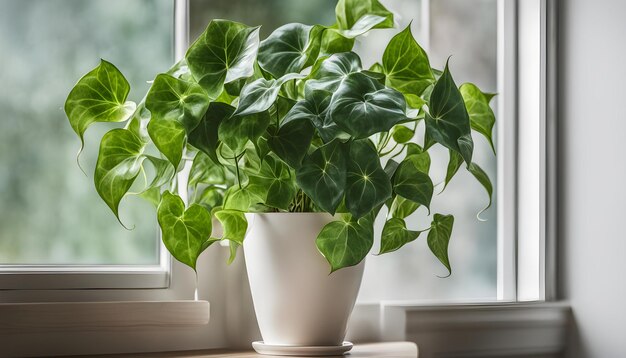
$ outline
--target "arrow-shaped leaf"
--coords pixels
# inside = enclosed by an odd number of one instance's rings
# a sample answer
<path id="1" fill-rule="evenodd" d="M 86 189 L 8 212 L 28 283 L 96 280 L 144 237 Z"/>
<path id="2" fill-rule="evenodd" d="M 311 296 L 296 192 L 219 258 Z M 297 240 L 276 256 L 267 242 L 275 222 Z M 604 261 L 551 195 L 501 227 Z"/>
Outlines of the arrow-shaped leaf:
<path id="1" fill-rule="evenodd" d="M 306 85 L 306 91 L 321 90 L 332 92 L 336 90 L 337 88 L 346 77 L 352 73 L 360 71 L 362 66 L 359 56 L 352 52 L 344 52 L 335 54 L 325 59 L 313 68 Z"/>
<path id="2" fill-rule="evenodd" d="M 197 204 L 192 204 L 189 208 L 185 210 L 185 206 L 181 198 L 167 191 L 163 195 L 157 211 L 157 217 L 162 233 L 162 239 L 169 252 L 179 261 L 187 265 L 195 270 L 197 259 L 204 249 L 209 245 L 212 227 L 211 215 L 205 208 Z"/>
<path id="3" fill-rule="evenodd" d="M 473 142 L 471 136 L 471 130 L 469 116 L 462 97 L 449 71 L 447 63 L 443 73 L 435 85 L 430 96 L 429 113 L 426 113 L 425 119 L 426 125 L 426 132 L 428 137 L 450 149 L 459 152 L 467 164 L 470 165 L 473 151 Z"/>
<path id="4" fill-rule="evenodd" d="M 278 156 L 293 168 L 299 168 L 305 155 L 306 155 L 311 143 L 315 130 L 312 123 L 312 118 L 316 118 L 320 115 L 311 112 L 308 107 L 309 103 L 305 101 L 300 101 L 287 113 L 278 131 L 268 139 L 268 145 Z"/>
<path id="5" fill-rule="evenodd" d="M 395 251 L 399 249 L 406 244 L 411 242 L 418 238 L 422 231 L 414 231 L 406 229 L 406 224 L 403 219 L 394 217 L 388 220 L 384 225 L 381 236 L 381 246 L 378 255 Z"/>
<path id="6" fill-rule="evenodd" d="M 451 275 L 451 268 L 448 255 L 448 247 L 454 222 L 454 217 L 451 215 L 447 215 L 435 214 L 433 218 L 427 240 L 428 245 L 431 251 L 448 270 Z"/>
<path id="7" fill-rule="evenodd" d="M 386 85 L 395 89 L 401 92 L 406 96 L 420 96 L 428 86 L 435 81 L 426 52 L 421 48 L 414 38 L 409 25 L 401 32 L 394 36 L 387 46 L 383 55 L 383 61 L 382 65 L 386 76 Z M 420 102 L 417 98 L 411 97 L 414 104 L 419 106 Z"/>
<path id="8" fill-rule="evenodd" d="M 144 143 L 134 134 L 130 131 L 125 129 L 117 128 L 106 133 L 101 140 L 99 152 L 95 170 L 94 179 L 95 186 L 98 193 L 119 220 L 119 216 L 118 209 L 120 201 L 130 188 L 140 171 L 142 163 L 145 157 L 143 155 Z"/>

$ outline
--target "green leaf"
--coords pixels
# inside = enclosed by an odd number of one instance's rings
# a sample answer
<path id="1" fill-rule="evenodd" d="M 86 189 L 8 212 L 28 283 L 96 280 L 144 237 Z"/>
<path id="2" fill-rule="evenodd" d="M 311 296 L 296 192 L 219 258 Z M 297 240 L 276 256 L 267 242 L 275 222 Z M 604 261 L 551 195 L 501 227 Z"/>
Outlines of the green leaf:
<path id="1" fill-rule="evenodd" d="M 181 80 L 166 74 L 160 74 L 156 78 L 146 98 L 146 107 L 151 113 L 151 120 L 147 127 L 150 137 L 161 153 L 171 162 L 174 167 L 178 167 L 181 159 L 186 140 L 186 134 L 191 132 L 200 122 L 209 105 L 209 98 L 202 88 L 195 83 Z"/>
<path id="2" fill-rule="evenodd" d="M 305 155 L 306 155 L 310 146 L 315 130 L 312 123 L 311 117 L 318 117 L 320 114 L 315 114 L 307 107 L 312 104 L 306 101 L 300 101 L 287 114 L 277 132 L 269 137 L 268 142 L 270 149 L 289 165 L 293 168 L 299 168 Z"/>
<path id="3" fill-rule="evenodd" d="M 319 65 L 314 67 L 306 84 L 306 92 L 316 90 L 322 90 L 330 92 L 334 92 L 345 78 L 352 73 L 359 72 L 361 69 L 361 62 L 359 56 L 352 52 L 341 53 L 335 54 L 322 61 Z"/>
<path id="4" fill-rule="evenodd" d="M 462 97 L 449 71 L 447 63 L 443 73 L 436 83 L 431 94 L 429 107 L 430 113 L 426 113 L 426 133 L 433 140 L 443 145 L 449 149 L 457 151 L 461 154 L 468 166 L 471 162 L 473 147 L 469 116 Z"/>
<path id="5" fill-rule="evenodd" d="M 355 42 L 354 38 L 349 38 L 342 35 L 342 31 L 335 28 L 326 28 L 322 33 L 322 37 L 320 51 L 319 50 L 320 55 L 329 55 L 348 52 L 352 50 Z"/>
<path id="6" fill-rule="evenodd" d="M 393 186 L 394 192 L 403 197 L 410 200 L 425 206 L 429 208 L 433 193 L 433 184 L 429 176 L 419 168 L 420 158 L 414 158 L 420 155 L 411 155 L 404 159 L 400 164 L 394 175 L 393 182 Z"/>
<path id="7" fill-rule="evenodd" d="M 215 216 L 221 224 L 223 229 L 223 235 L 221 239 L 230 241 L 240 245 L 243 244 L 248 225 L 248 223 L 243 212 L 235 210 L 229 210 L 226 209 L 215 212 Z"/>
<path id="8" fill-rule="evenodd" d="M 492 137 L 493 127 L 496 121 L 494 113 L 489 104 L 491 98 L 493 98 L 493 94 L 485 94 L 475 85 L 471 83 L 463 83 L 459 89 L 465 103 L 466 108 L 468 112 L 470 120 L 471 128 L 484 135 L 487 139 L 494 153 L 495 153 L 495 148 Z"/>
<path id="9" fill-rule="evenodd" d="M 328 116 L 328 109 L 331 99 L 331 93 L 320 90 L 308 91 L 304 100 L 297 102 L 286 116 L 284 122 L 302 118 L 310 121 L 317 130 L 320 136 L 326 144 L 336 138 L 344 139 L 348 139 L 349 135 L 338 128 L 337 124 L 332 122 Z"/>
<path id="10" fill-rule="evenodd" d="M 347 38 L 352 39 L 364 34 L 378 25 L 383 23 L 387 20 L 384 16 L 380 16 L 372 14 L 367 14 L 360 17 L 354 24 L 350 29 L 339 30 L 340 34 Z"/>
<path id="11" fill-rule="evenodd" d="M 202 152 L 198 152 L 193 161 L 189 176 L 188 186 L 195 186 L 199 184 L 220 185 L 226 184 L 226 174 L 224 168 L 220 165 L 213 162 L 207 155 Z"/>
<path id="12" fill-rule="evenodd" d="M 129 83 L 119 70 L 109 62 L 102 60 L 99 65 L 80 79 L 68 95 L 65 104 L 65 112 L 73 129 L 81 140 L 81 151 L 84 144 L 84 133 L 91 124 L 97 122 L 124 122 L 134 113 L 136 106 L 134 102 L 126 102 L 130 87 Z"/>
<path id="13" fill-rule="evenodd" d="M 375 28 L 392 28 L 394 25 L 393 13 L 388 10 L 377 0 L 339 0 L 335 9 L 337 23 L 340 29 L 346 30 L 348 29 L 352 29 L 363 16 L 370 15 L 376 15 L 384 18 L 384 20 L 376 25 Z"/>
<path id="14" fill-rule="evenodd" d="M 196 128 L 190 133 L 188 138 L 189 144 L 207 154 L 215 164 L 220 164 L 216 153 L 219 142 L 218 139 L 218 129 L 221 123 L 226 119 L 231 117 L 235 110 L 235 108 L 227 104 L 218 102 L 211 102 L 203 118 Z"/>
<path id="15" fill-rule="evenodd" d="M 449 150 L 449 160 L 447 168 L 445 181 L 443 191 L 447 186 L 451 180 L 458 171 L 463 161 L 463 159 L 459 153 L 453 150 Z"/>
<path id="16" fill-rule="evenodd" d="M 451 268 L 448 255 L 448 247 L 454 222 L 454 217 L 451 215 L 447 215 L 435 214 L 433 218 L 427 240 L 428 245 L 431 251 L 448 270 L 451 275 Z"/>
<path id="17" fill-rule="evenodd" d="M 193 202 L 202 206 L 210 212 L 214 208 L 222 205 L 223 201 L 223 189 L 215 186 L 208 186 L 199 194 L 201 195 L 196 195 Z"/>
<path id="18" fill-rule="evenodd" d="M 409 141 L 413 138 L 414 134 L 413 130 L 403 125 L 397 125 L 392 128 L 391 134 L 394 141 L 401 144 Z"/>
<path id="19" fill-rule="evenodd" d="M 266 130 L 270 122 L 268 111 L 245 116 L 233 116 L 222 121 L 218 129 L 218 138 L 231 149 L 237 155 L 243 152 L 248 141 L 255 142 Z"/>
<path id="20" fill-rule="evenodd" d="M 252 199 L 253 200 L 251 193 L 247 188 L 240 188 L 237 186 L 231 186 L 225 193 L 223 209 L 245 212 L 253 205 Z"/>
<path id="21" fill-rule="evenodd" d="M 212 20 L 204 31 L 188 50 L 185 57 L 192 74 L 197 81 L 207 92 L 211 98 L 216 98 L 222 92 L 224 83 L 229 83 L 239 79 L 252 76 L 254 72 L 254 63 L 256 59 L 259 45 L 259 27 L 249 27 L 243 24 L 226 20 Z"/>
<path id="22" fill-rule="evenodd" d="M 386 85 L 395 89 L 410 97 L 413 108 L 420 108 L 421 106 L 417 96 L 421 95 L 428 86 L 435 81 L 426 52 L 421 48 L 414 38 L 409 25 L 401 32 L 394 36 L 387 46 L 383 55 L 382 65 L 386 76 Z"/>
<path id="23" fill-rule="evenodd" d="M 468 169 L 471 174 L 475 177 L 484 188 L 489 196 L 489 200 L 488 205 L 477 214 L 477 218 L 492 205 L 492 201 L 493 187 L 489 178 L 485 171 L 476 164 L 471 162 Z"/>
<path id="24" fill-rule="evenodd" d="M 403 219 L 394 217 L 388 220 L 384 225 L 381 236 L 381 246 L 378 255 L 395 251 L 399 249 L 406 244 L 411 242 L 418 238 L 422 231 L 414 231 L 406 229 L 406 224 Z"/>
<path id="25" fill-rule="evenodd" d="M 272 207 L 285 210 L 289 210 L 289 205 L 296 193 L 297 189 L 295 185 L 295 177 L 291 172 L 289 167 L 281 161 L 270 155 L 265 158 L 258 173 L 248 173 L 249 183 L 247 189 L 252 193 L 260 197 L 262 202 L 266 205 Z"/>
<path id="26" fill-rule="evenodd" d="M 101 140 L 98 157 L 95 170 L 94 179 L 95 186 L 98 193 L 103 200 L 110 208 L 119 220 L 119 216 L 118 209 L 120 201 L 130 188 L 140 171 L 142 163 L 145 157 L 143 155 L 144 143 L 134 134 L 129 130 L 118 128 L 110 131 L 105 134 Z"/>
<path id="27" fill-rule="evenodd" d="M 384 169 L 389 179 L 391 179 L 395 173 L 399 165 L 399 163 L 392 159 L 389 159 L 385 165 Z"/>
<path id="28" fill-rule="evenodd" d="M 148 155 L 144 157 L 152 164 L 154 170 L 154 174 L 153 178 L 151 182 L 147 188 L 151 188 L 155 187 L 158 188 L 170 182 L 175 174 L 175 169 L 169 161 L 151 156 Z"/>
<path id="29" fill-rule="evenodd" d="M 319 53 L 321 38 L 323 27 L 318 25 L 314 26 L 310 26 L 298 23 L 291 23 L 282 26 L 273 31 L 267 38 L 260 43 L 258 58 L 259 65 L 266 71 L 270 73 L 274 78 L 279 78 L 289 73 L 298 73 L 303 69 L 313 64 Z"/>
<path id="30" fill-rule="evenodd" d="M 373 244 L 373 219 L 370 214 L 357 221 L 345 214 L 341 221 L 334 221 L 326 225 L 317 236 L 316 245 L 318 249 L 330 264 L 331 268 L 331 273 L 345 267 L 353 266 L 358 264 L 363 260 L 370 250 Z"/>
<path id="31" fill-rule="evenodd" d="M 345 196 L 345 203 L 353 218 L 358 219 L 383 203 L 391 196 L 392 190 L 389 178 L 381 166 L 377 152 L 372 142 L 368 139 L 364 139 L 350 142 L 349 155 L 350 160 L 347 161 L 347 170 Z"/>
<path id="32" fill-rule="evenodd" d="M 365 138 L 377 133 L 390 130 L 394 125 L 406 120 L 405 110 L 407 105 L 402 94 L 381 84 L 377 81 L 361 73 L 352 73 L 345 78 L 332 96 L 329 112 L 330 119 L 342 129 L 356 138 Z"/>
<path id="33" fill-rule="evenodd" d="M 304 77 L 305 76 L 295 73 L 290 73 L 277 80 L 260 78 L 244 86 L 241 92 L 237 109 L 234 114 L 242 116 L 259 113 L 268 110 L 272 105 L 276 103 L 279 92 L 283 84 L 288 81 L 291 80 Z"/>
<path id="34" fill-rule="evenodd" d="M 419 204 L 412 201 L 404 198 L 400 196 L 395 196 L 394 200 L 393 200 L 389 210 L 391 217 L 396 218 L 403 219 L 407 217 L 413 213 L 419 208 Z"/>
<path id="35" fill-rule="evenodd" d="M 179 261 L 187 265 L 195 270 L 197 259 L 202 252 L 208 245 L 212 229 L 211 214 L 203 207 L 193 203 L 189 208 L 185 210 L 185 206 L 181 198 L 167 191 L 163 195 L 161 202 L 157 210 L 157 217 L 162 233 L 162 239 L 169 252 Z"/>
<path id="36" fill-rule="evenodd" d="M 341 143 L 337 139 L 317 149 L 309 155 L 304 158 L 302 165 L 296 172 L 296 178 L 298 186 L 322 209 L 330 214 L 334 214 L 336 209 L 344 195 L 344 189 L 346 185 L 346 160 Z"/>

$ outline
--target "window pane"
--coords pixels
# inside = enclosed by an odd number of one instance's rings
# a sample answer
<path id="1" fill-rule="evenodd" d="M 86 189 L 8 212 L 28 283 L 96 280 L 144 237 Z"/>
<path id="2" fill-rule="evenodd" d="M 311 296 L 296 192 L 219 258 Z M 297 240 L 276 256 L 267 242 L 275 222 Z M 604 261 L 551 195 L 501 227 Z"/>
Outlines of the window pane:
<path id="1" fill-rule="evenodd" d="M 453 272 L 451 278 L 443 279 L 436 277 L 446 275 L 445 270 L 431 254 L 426 244 L 426 234 L 397 252 L 378 257 L 369 255 L 359 300 L 363 302 L 384 300 L 447 299 L 496 299 L 497 250 L 495 196 L 493 206 L 480 216 L 487 222 L 479 222 L 475 216 L 488 202 L 487 196 L 481 186 L 470 174 L 461 169 L 444 193 L 433 198 L 432 212 L 455 214 L 455 224 L 449 249 Z M 452 55 L 450 67 L 458 86 L 465 81 L 475 82 L 484 92 L 496 92 L 496 0 L 442 0 L 430 1 L 430 34 L 425 32 L 422 13 L 423 3 L 419 0 L 380 0 L 396 14 L 397 29 L 374 30 L 356 43 L 355 50 L 361 55 L 365 68 L 381 59 L 386 41 L 411 22 L 413 34 L 422 44 L 430 43 L 429 53 L 432 67 L 443 69 L 447 56 Z M 280 25 L 290 22 L 317 23 L 329 25 L 334 22 L 334 1 L 322 0 L 275 0 L 267 1 L 245 0 L 191 0 L 191 36 L 196 38 L 212 18 L 225 18 L 240 21 L 250 25 L 262 25 L 261 32 L 262 39 Z M 476 145 L 475 160 L 491 177 L 495 189 L 496 179 L 496 160 L 487 142 L 480 135 L 474 135 Z M 433 160 L 431 172 L 435 183 L 443 182 L 448 158 L 447 151 L 440 147 L 431 149 Z M 425 229 L 430 223 L 426 210 L 422 207 L 406 221 L 410 229 Z M 381 232 L 382 220 L 376 231 Z M 374 251 L 379 247 L 376 239 Z"/>
<path id="2" fill-rule="evenodd" d="M 71 129 L 62 109 L 67 95 L 79 77 L 97 65 L 100 57 L 115 63 L 131 83 L 130 100 L 139 101 L 148 88 L 146 82 L 173 62 L 172 43 L 173 0 L 0 0 L 0 138 L 0 264 L 152 264 L 158 262 L 158 242 L 154 209 L 137 198 L 129 197 L 122 202 L 121 217 L 126 226 L 137 228 L 129 231 L 120 226 L 108 207 L 99 198 L 93 185 L 93 172 L 100 138 L 111 126 L 95 125 L 86 132 L 86 147 L 79 160 L 88 175 L 83 175 L 75 163 L 80 141 Z"/>

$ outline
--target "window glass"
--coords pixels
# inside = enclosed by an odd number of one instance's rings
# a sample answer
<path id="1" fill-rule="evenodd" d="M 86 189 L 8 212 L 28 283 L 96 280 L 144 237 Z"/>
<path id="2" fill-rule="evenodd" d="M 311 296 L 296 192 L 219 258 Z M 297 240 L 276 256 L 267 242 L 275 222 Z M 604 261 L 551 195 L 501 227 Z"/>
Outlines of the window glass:
<path id="1" fill-rule="evenodd" d="M 384 300 L 447 299 L 496 299 L 497 249 L 495 196 L 493 206 L 480 216 L 487 222 L 479 222 L 475 216 L 488 202 L 487 196 L 478 182 L 468 173 L 461 170 L 442 194 L 434 197 L 432 212 L 455 214 L 455 225 L 450 245 L 450 255 L 453 271 L 452 277 L 444 279 L 438 277 L 446 274 L 445 270 L 430 253 L 426 243 L 426 234 L 397 252 L 377 257 L 372 255 L 367 258 L 366 270 L 359 300 L 365 302 Z M 446 60 L 451 54 L 450 67 L 458 86 L 467 80 L 476 83 L 484 92 L 496 92 L 496 0 L 436 0 L 425 4 L 419 0 L 380 0 L 396 14 L 397 29 L 373 31 L 356 43 L 355 49 L 361 56 L 366 67 L 381 59 L 385 44 L 392 36 L 411 22 L 413 34 L 423 45 L 430 44 L 429 52 L 432 66 L 442 70 Z M 262 25 L 261 36 L 265 37 L 275 28 L 289 22 L 317 23 L 331 25 L 334 21 L 334 1 L 320 0 L 271 0 L 267 1 L 247 0 L 191 0 L 191 35 L 193 39 L 202 32 L 212 18 L 225 18 L 240 21 L 250 25 Z M 473 135 L 476 142 L 475 160 L 490 176 L 495 188 L 496 182 L 496 159 L 483 136 Z M 447 163 L 447 151 L 440 147 L 431 149 L 433 160 L 431 174 L 442 183 Z M 406 220 L 410 229 L 425 229 L 430 223 L 426 210 L 422 208 Z M 429 14 L 423 14 L 423 10 L 429 8 Z M 383 226 L 380 221 L 377 232 Z"/>
<path id="2" fill-rule="evenodd" d="M 130 100 L 139 101 L 148 88 L 147 81 L 172 64 L 173 0 L 0 0 L 0 150 L 0 264 L 158 264 L 158 239 L 154 209 L 138 198 L 128 197 L 122 202 L 121 217 L 123 222 L 134 230 L 125 230 L 96 192 L 93 183 L 93 173 L 99 140 L 111 126 L 95 125 L 86 132 L 86 148 L 80 157 L 81 164 L 87 173 L 86 177 L 76 165 L 76 155 L 81 142 L 71 129 L 63 110 L 65 98 L 80 76 L 96 66 L 100 57 L 116 64 L 131 84 Z"/>

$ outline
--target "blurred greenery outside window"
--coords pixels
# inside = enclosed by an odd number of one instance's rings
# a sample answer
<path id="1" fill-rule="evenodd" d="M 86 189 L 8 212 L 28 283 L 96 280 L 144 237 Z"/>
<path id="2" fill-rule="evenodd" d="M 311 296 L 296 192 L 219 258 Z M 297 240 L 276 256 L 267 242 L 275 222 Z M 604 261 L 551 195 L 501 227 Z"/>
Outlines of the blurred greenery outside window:
<path id="1" fill-rule="evenodd" d="M 139 101 L 148 88 L 147 81 L 173 64 L 172 39 L 173 0 L 0 0 L 0 78 L 4 89 L 0 94 L 0 245 L 0 264 L 106 264 L 137 265 L 158 263 L 159 248 L 154 210 L 149 204 L 131 196 L 123 201 L 120 214 L 125 224 L 136 229 L 128 231 L 121 227 L 94 190 L 91 171 L 86 178 L 76 166 L 75 158 L 80 144 L 70 129 L 62 109 L 66 95 L 80 75 L 97 65 L 99 57 L 116 63 L 131 83 L 130 100 Z M 492 300 L 496 298 L 497 244 L 496 197 L 492 208 L 482 215 L 486 222 L 476 221 L 476 213 L 485 205 L 483 189 L 469 174 L 461 171 L 442 194 L 434 198 L 432 211 L 451 212 L 457 217 L 449 254 L 455 271 L 448 280 L 436 277 L 444 274 L 435 259 L 430 257 L 425 240 L 421 238 L 395 253 L 378 257 L 369 255 L 359 301 L 434 299 L 467 300 Z M 380 0 L 396 14 L 397 29 L 374 31 L 354 45 L 366 67 L 381 59 L 384 48 L 379 45 L 410 23 L 415 37 L 428 50 L 433 67 L 442 68 L 448 56 L 452 55 L 450 63 L 457 85 L 470 80 L 486 92 L 496 92 L 497 75 L 496 52 L 496 0 L 430 0 L 427 7 L 419 0 Z M 290 22 L 330 24 L 334 22 L 335 0 L 190 0 L 190 41 L 194 40 L 212 18 L 224 18 L 261 26 L 262 39 L 281 25 Z M 93 168 L 97 154 L 97 143 L 106 130 L 105 126 L 95 126 L 86 133 L 87 146 L 80 159 L 83 168 Z M 475 160 L 487 171 L 496 187 L 496 160 L 485 142 L 476 146 Z M 448 152 L 440 148 L 432 150 L 434 175 L 444 178 Z M 427 223 L 425 210 L 420 209 L 406 221 L 411 228 L 422 228 Z"/>

